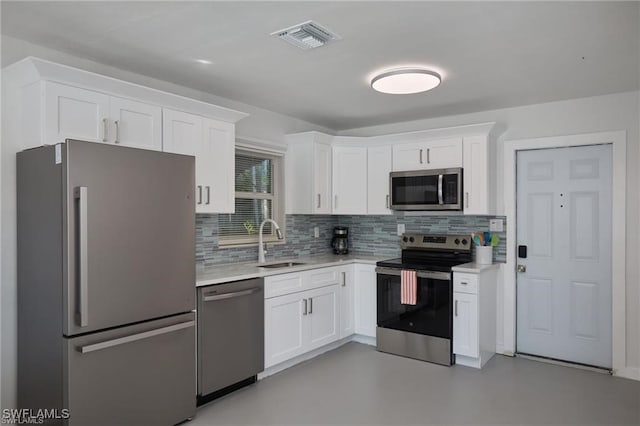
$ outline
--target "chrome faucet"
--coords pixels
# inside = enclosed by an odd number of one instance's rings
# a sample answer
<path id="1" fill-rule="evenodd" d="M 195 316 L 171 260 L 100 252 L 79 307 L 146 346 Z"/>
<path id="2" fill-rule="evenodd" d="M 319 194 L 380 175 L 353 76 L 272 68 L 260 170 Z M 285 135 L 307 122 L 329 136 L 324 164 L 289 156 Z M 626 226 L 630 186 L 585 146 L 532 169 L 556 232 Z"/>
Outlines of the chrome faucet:
<path id="1" fill-rule="evenodd" d="M 265 223 L 269 222 L 273 224 L 275 228 L 276 234 L 278 239 L 283 239 L 283 235 L 279 226 L 274 220 L 270 219 L 265 219 L 261 224 L 259 230 L 259 244 L 258 263 L 260 264 L 265 263 L 265 248 L 263 242 L 263 230 Z"/>

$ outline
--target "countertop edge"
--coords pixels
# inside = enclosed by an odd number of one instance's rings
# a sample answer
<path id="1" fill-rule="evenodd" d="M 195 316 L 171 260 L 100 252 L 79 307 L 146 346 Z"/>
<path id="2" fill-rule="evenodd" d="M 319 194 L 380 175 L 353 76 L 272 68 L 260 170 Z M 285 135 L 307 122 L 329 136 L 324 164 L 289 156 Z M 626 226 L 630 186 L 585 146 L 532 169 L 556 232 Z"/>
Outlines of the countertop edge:
<path id="1" fill-rule="evenodd" d="M 500 267 L 501 263 L 485 264 L 480 264 L 473 262 L 471 262 L 451 267 L 453 272 L 475 273 L 479 273 L 485 270 L 492 269 L 496 269 Z"/>
<path id="2" fill-rule="evenodd" d="M 255 278 L 259 278 L 298 272 L 327 267 L 333 267 L 352 264 L 364 264 L 375 265 L 377 261 L 385 259 L 381 257 L 371 258 L 355 257 L 347 259 L 323 260 L 318 261 L 311 258 L 283 259 L 283 261 L 291 261 L 304 262 L 306 264 L 277 269 L 265 269 L 261 268 L 255 263 L 246 263 L 228 264 L 212 265 L 206 268 L 209 272 L 202 273 L 203 277 L 196 277 L 196 288 L 206 286 Z M 231 273 L 227 275 L 223 273 L 219 276 L 206 277 L 207 274 L 215 275 L 216 266 L 221 269 L 232 267 L 245 267 L 250 270 L 245 273 L 235 274 Z"/>

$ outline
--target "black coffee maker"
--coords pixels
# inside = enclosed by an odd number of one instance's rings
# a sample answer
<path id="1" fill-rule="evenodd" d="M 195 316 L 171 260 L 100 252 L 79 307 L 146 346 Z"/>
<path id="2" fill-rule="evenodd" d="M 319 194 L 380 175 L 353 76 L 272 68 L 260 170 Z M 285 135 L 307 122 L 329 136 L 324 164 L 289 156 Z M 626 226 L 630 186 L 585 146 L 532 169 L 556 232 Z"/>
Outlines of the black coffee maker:
<path id="1" fill-rule="evenodd" d="M 334 254 L 348 254 L 348 228 L 346 227 L 338 226 L 334 228 L 333 237 L 331 243 L 331 247 L 333 248 Z"/>

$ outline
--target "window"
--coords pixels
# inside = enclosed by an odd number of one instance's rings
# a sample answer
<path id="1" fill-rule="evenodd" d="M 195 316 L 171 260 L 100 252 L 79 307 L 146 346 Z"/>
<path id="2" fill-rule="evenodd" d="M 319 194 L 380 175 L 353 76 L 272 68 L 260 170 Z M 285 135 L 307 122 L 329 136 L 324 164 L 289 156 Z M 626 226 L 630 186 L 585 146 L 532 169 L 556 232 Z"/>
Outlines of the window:
<path id="1" fill-rule="evenodd" d="M 236 245 L 257 243 L 260 224 L 267 218 L 275 219 L 284 234 L 285 220 L 283 205 L 282 176 L 282 159 L 279 155 L 244 149 L 237 149 L 235 156 L 235 214 L 221 214 L 218 218 L 220 245 Z M 265 242 L 272 242 L 277 240 L 275 229 L 270 222 L 264 225 L 263 238 Z"/>

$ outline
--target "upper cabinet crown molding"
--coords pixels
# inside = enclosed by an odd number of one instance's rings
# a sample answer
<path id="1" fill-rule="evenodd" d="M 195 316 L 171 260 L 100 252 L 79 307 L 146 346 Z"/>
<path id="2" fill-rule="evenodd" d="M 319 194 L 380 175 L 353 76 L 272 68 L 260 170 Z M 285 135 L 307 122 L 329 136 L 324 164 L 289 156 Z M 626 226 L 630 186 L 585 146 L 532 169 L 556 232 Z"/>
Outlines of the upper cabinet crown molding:
<path id="1" fill-rule="evenodd" d="M 2 70 L 4 78 L 10 78 L 20 86 L 25 86 L 37 81 L 43 80 L 61 83 L 105 93 L 161 106 L 167 106 L 171 108 L 228 122 L 234 123 L 248 116 L 249 114 L 179 95 L 143 86 L 111 77 L 34 57 L 28 57 L 6 67 Z"/>

